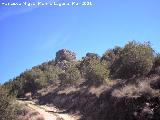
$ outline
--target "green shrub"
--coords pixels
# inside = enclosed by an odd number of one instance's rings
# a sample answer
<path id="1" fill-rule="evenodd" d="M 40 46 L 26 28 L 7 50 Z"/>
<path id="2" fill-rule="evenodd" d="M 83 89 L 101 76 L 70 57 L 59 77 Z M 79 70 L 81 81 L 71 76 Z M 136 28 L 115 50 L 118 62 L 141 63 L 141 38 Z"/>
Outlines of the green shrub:
<path id="1" fill-rule="evenodd" d="M 160 54 L 156 54 L 155 58 L 154 59 L 154 63 L 151 71 L 150 74 L 160 74 Z"/>
<path id="2" fill-rule="evenodd" d="M 97 85 L 105 83 L 107 78 L 108 78 L 109 74 L 109 71 L 105 63 L 101 63 L 100 60 L 94 59 L 92 59 L 88 61 L 87 60 L 85 64 L 86 70 L 85 76 L 89 83 L 94 84 L 92 85 Z"/>
<path id="3" fill-rule="evenodd" d="M 110 49 L 106 51 L 103 55 L 101 59 L 101 61 L 106 61 L 110 64 L 108 65 L 111 66 L 115 60 L 119 58 L 120 55 L 122 50 L 123 50 L 121 47 L 117 46 L 113 49 Z"/>
<path id="4" fill-rule="evenodd" d="M 126 45 L 125 46 L 121 53 L 119 58 L 112 64 L 111 69 L 111 75 L 118 78 L 130 78 L 134 76 L 136 76 L 147 75 L 150 71 L 153 65 L 154 55 L 153 49 L 151 47 L 149 43 L 143 43 L 145 44 L 138 43 L 134 41 L 130 42 Z"/>
<path id="5" fill-rule="evenodd" d="M 0 120 L 16 120 L 17 116 L 16 112 L 17 114 L 17 109 L 15 105 L 14 104 L 15 100 L 14 102 L 14 97 L 9 95 L 8 96 L 8 91 L 5 89 L 1 87 L 0 88 Z"/>
<path id="6" fill-rule="evenodd" d="M 36 67 L 34 67 L 30 70 L 28 70 L 20 74 L 21 75 L 17 77 L 12 80 L 8 81 L 10 82 L 5 83 L 5 86 L 9 89 L 9 93 L 12 94 L 16 95 L 18 97 L 24 97 L 25 93 L 31 92 L 32 94 L 36 93 L 36 91 L 45 87 L 52 84 L 53 85 L 54 83 L 54 85 L 59 83 L 59 77 L 58 77 L 62 72 L 62 70 L 56 66 L 54 66 L 53 62 L 48 62 L 48 64 L 46 63 Z"/>
<path id="7" fill-rule="evenodd" d="M 39 89 L 43 88 L 51 84 L 54 84 L 55 85 L 59 83 L 59 79 L 58 81 L 59 77 L 59 74 L 63 73 L 62 72 L 62 70 L 56 66 L 49 66 L 49 67 L 45 69 L 45 70 L 40 72 L 36 72 L 37 76 L 38 75 L 36 79 L 35 80 L 36 85 L 38 88 Z"/>
<path id="8" fill-rule="evenodd" d="M 60 81 L 61 79 L 61 84 L 76 84 L 80 82 L 81 76 L 80 72 L 77 67 L 73 66 L 69 68 L 68 68 L 66 72 L 59 75 Z"/>
<path id="9" fill-rule="evenodd" d="M 9 94 L 13 94 L 18 97 L 23 95 L 24 94 L 24 90 L 25 82 L 21 77 L 17 77 L 12 80 L 10 80 L 10 81 L 5 83 L 4 86 L 8 89 L 9 93 Z"/>
<path id="10" fill-rule="evenodd" d="M 158 55 L 155 57 L 154 63 L 154 67 L 159 67 L 160 65 L 160 54 L 156 54 Z"/>
<path id="11" fill-rule="evenodd" d="M 100 56 L 98 54 L 92 53 L 87 53 L 85 57 L 83 57 L 81 63 L 80 64 L 80 68 L 79 66 L 81 73 L 81 74 L 84 78 L 87 70 L 87 68 L 89 61 L 94 59 L 95 60 L 100 61 Z"/>

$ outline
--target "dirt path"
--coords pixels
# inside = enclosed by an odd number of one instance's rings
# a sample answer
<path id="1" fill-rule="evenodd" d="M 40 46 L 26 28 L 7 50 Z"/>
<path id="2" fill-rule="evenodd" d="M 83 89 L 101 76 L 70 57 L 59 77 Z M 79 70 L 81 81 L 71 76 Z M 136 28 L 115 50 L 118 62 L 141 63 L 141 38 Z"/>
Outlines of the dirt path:
<path id="1" fill-rule="evenodd" d="M 18 101 L 20 104 L 24 104 L 30 108 L 36 111 L 41 114 L 44 118 L 46 120 L 78 120 L 80 117 L 76 115 L 69 115 L 71 114 L 56 112 L 59 110 L 54 107 L 51 108 L 51 107 L 46 106 L 38 105 L 31 101 L 22 101 L 18 100 Z"/>

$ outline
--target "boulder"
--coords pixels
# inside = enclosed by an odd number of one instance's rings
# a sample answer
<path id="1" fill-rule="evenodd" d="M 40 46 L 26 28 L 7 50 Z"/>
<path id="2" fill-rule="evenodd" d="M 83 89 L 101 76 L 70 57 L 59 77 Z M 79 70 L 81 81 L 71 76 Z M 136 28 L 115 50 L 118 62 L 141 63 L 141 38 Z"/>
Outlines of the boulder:
<path id="1" fill-rule="evenodd" d="M 60 51 L 56 52 L 56 56 L 55 60 L 56 62 L 60 62 L 64 60 L 69 61 L 69 62 L 76 61 L 76 54 L 73 52 L 66 49 L 61 49 L 63 50 L 58 50 Z"/>

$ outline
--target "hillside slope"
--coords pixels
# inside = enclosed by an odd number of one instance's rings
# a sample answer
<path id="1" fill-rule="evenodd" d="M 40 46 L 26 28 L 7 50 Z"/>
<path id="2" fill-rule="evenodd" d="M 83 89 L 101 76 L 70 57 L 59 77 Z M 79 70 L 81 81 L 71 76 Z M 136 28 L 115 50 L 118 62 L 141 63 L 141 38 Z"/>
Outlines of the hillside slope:
<path id="1" fill-rule="evenodd" d="M 118 81 L 114 83 L 110 83 L 109 85 L 104 85 L 97 87 L 91 87 L 84 85 L 82 87 L 82 85 L 74 87 L 68 86 L 61 86 L 55 87 L 53 90 L 53 86 L 51 86 L 40 91 L 38 91 L 40 96 L 37 98 L 39 102 L 39 104 L 42 104 L 50 106 L 55 106 L 59 108 L 60 109 L 65 109 L 67 113 L 68 112 L 73 113 L 78 113 L 82 115 L 82 116 L 81 120 L 116 120 L 151 120 L 159 120 L 160 118 L 160 102 L 159 91 L 152 86 L 156 82 L 160 80 L 160 76 L 158 75 L 154 75 L 156 76 L 151 76 L 150 78 L 144 78 L 138 79 L 136 80 L 141 82 L 133 83 L 128 83 L 125 81 Z M 150 81 L 146 85 L 146 79 Z"/>
<path id="2" fill-rule="evenodd" d="M 55 60 L 50 61 L 34 67 L 33 68 L 22 73 L 18 76 L 12 80 L 4 84 L 5 88 L 7 88 L 10 94 L 14 94 L 18 98 L 25 97 L 28 99 L 35 101 L 40 105 L 46 105 L 49 107 L 55 107 L 63 111 L 63 113 L 77 114 L 81 116 L 80 120 L 145 120 L 160 120 L 160 55 L 153 50 L 149 43 L 138 43 L 134 41 L 131 41 L 122 48 L 120 47 L 116 47 L 105 52 L 102 57 L 97 54 L 93 53 L 88 53 L 81 60 L 77 60 L 75 53 L 65 49 L 59 50 L 56 54 Z"/>

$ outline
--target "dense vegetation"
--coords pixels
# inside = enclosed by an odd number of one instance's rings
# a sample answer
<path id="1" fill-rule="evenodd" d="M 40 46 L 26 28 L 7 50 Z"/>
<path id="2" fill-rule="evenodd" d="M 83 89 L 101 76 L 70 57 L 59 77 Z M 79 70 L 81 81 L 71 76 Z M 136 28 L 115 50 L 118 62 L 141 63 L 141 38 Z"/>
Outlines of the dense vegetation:
<path id="1" fill-rule="evenodd" d="M 80 65 L 82 67 L 80 67 L 83 74 L 87 81 L 93 85 L 99 85 L 105 83 L 109 76 L 109 73 L 108 66 L 107 62 L 101 61 L 99 56 L 97 54 L 93 53 L 87 53 L 85 58 L 83 58 L 83 60 Z"/>
<path id="2" fill-rule="evenodd" d="M 132 41 L 125 45 L 125 46 L 121 52 L 120 52 L 118 60 L 117 58 L 112 65 L 111 70 L 114 77 L 119 78 L 130 78 L 134 76 L 138 76 L 147 75 L 151 70 L 153 65 L 154 59 L 154 52 L 149 43 L 143 43 L 145 44 L 138 43 L 134 41 Z"/>
<path id="3" fill-rule="evenodd" d="M 149 43 L 142 43 L 131 41 L 123 47 L 116 46 L 115 48 L 107 50 L 102 57 L 95 53 L 87 53 L 85 57 L 82 58 L 82 60 L 76 60 L 75 53 L 68 50 L 63 49 L 57 52 L 55 60 L 50 61 L 34 67 L 33 68 L 22 73 L 18 76 L 3 85 L 3 87 L 7 88 L 7 93 L 5 89 L 0 86 L 0 95 L 4 97 L 0 97 L 0 113 L 2 113 L 0 118 L 7 120 L 12 119 L 14 120 L 15 110 L 14 106 L 12 106 L 13 101 L 11 101 L 11 95 L 14 95 L 18 97 L 25 97 L 25 93 L 31 93 L 33 97 L 37 92 L 39 90 L 48 86 L 69 85 L 75 86 L 84 83 L 88 84 L 92 86 L 104 85 L 108 82 L 113 81 L 120 78 L 121 79 L 134 80 L 134 78 L 144 77 L 150 74 L 160 74 L 160 55 L 154 51 Z M 136 93 L 133 86 L 126 88 L 128 93 L 130 91 Z M 149 91 L 153 91 L 152 90 L 146 81 L 147 84 L 145 89 L 149 89 Z M 129 88 L 133 88 L 131 91 Z M 140 89 L 144 92 L 145 90 Z M 159 90 L 159 85 L 158 88 Z"/>
<path id="4" fill-rule="evenodd" d="M 78 61 L 76 59 L 75 53 L 64 49 L 57 51 L 55 61 L 53 60 L 42 64 L 24 72 L 12 80 L 6 83 L 5 84 L 11 93 L 15 94 L 19 97 L 23 96 L 30 91 L 33 95 L 38 90 L 52 84 L 74 84 L 81 83 L 81 80 L 84 79 L 88 82 L 93 85 L 105 84 L 107 80 L 113 78 L 127 78 L 138 77 L 147 75 L 151 71 L 155 71 L 155 68 L 160 65 L 160 59 L 159 55 L 155 55 L 154 51 L 151 47 L 149 43 L 140 43 L 133 41 L 131 41 L 122 48 L 117 46 L 115 48 L 107 50 L 102 57 L 95 53 L 87 53 L 85 57 L 82 58 L 82 60 Z"/>
<path id="5" fill-rule="evenodd" d="M 66 84 L 70 84 L 71 85 L 76 84 L 80 81 L 81 77 L 80 72 L 77 67 L 73 66 L 69 68 L 65 71 L 67 72 L 64 72 L 59 75 L 59 79 L 61 80 L 61 84 L 64 84 L 62 85 Z"/>
<path id="6" fill-rule="evenodd" d="M 59 79 L 59 74 L 63 73 L 62 72 L 62 71 L 59 67 L 55 66 L 55 65 L 54 61 L 49 61 L 48 63 L 44 63 L 41 65 L 34 67 L 30 70 L 27 70 L 21 74 L 17 77 L 10 81 L 6 83 L 5 84 L 8 89 L 9 89 L 10 93 L 12 93 L 18 96 L 19 97 L 24 97 L 25 93 L 31 92 L 33 95 L 39 89 L 43 88 L 51 84 L 57 84 L 61 81 L 57 80 Z"/>
<path id="7" fill-rule="evenodd" d="M 17 116 L 16 117 L 17 113 L 17 109 L 18 109 L 16 105 L 15 104 L 15 98 L 13 96 L 9 95 L 7 90 L 4 88 L 0 86 L 0 119 L 3 120 L 16 120 Z"/>

